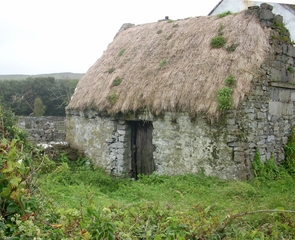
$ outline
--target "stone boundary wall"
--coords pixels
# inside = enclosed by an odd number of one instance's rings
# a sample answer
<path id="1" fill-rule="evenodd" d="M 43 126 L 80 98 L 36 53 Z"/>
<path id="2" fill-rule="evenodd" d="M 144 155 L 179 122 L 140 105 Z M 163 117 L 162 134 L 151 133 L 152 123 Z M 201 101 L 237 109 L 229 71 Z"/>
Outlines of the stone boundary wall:
<path id="1" fill-rule="evenodd" d="M 29 139 L 32 142 L 37 144 L 38 143 L 48 143 L 53 141 L 56 142 L 61 142 L 65 141 L 66 136 L 66 132 L 65 117 L 57 116 L 49 116 L 33 117 L 29 116 L 27 117 L 19 117 L 19 119 L 17 125 L 23 130 L 28 133 Z"/>

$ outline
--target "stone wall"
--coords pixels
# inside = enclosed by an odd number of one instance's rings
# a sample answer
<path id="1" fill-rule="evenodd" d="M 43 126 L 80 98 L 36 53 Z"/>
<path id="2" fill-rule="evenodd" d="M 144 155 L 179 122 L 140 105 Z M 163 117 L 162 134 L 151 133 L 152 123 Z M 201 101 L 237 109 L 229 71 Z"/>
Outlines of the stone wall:
<path id="1" fill-rule="evenodd" d="M 125 117 L 117 119 L 99 116 L 99 114 L 91 111 L 85 112 L 72 111 L 67 113 L 67 139 L 73 147 L 81 148 L 96 164 L 106 168 L 110 172 L 115 175 L 129 174 L 131 167 L 131 131 L 129 121 L 151 121 L 153 125 L 153 144 L 155 148 L 153 155 L 156 167 L 156 172 L 160 174 L 174 174 L 193 173 L 201 171 L 208 175 L 213 175 L 223 178 L 233 178 L 246 179 L 251 177 L 251 164 L 257 151 L 260 151 L 263 162 L 273 157 L 279 165 L 284 159 L 284 148 L 291 130 L 295 123 L 294 111 L 295 107 L 295 49 L 289 40 L 289 32 L 279 27 L 283 19 L 273 14 L 271 6 L 262 3 L 261 8 L 253 7 L 249 10 L 249 14 L 257 14 L 263 28 L 272 28 L 270 43 L 272 47 L 267 60 L 261 67 L 261 74 L 253 77 L 250 91 L 236 110 L 224 112 L 218 121 L 212 124 L 207 121 L 205 116 L 201 115 L 192 120 L 186 113 L 175 113 L 167 112 L 161 117 L 157 118 L 148 113 L 129 118 Z"/>
<path id="2" fill-rule="evenodd" d="M 65 121 L 65 117 L 51 116 L 32 117 L 28 116 L 30 117 L 19 117 L 18 123 L 18 127 L 19 127 L 28 133 L 29 139 L 31 142 L 36 143 L 48 143 L 52 141 L 58 142 L 65 141 L 66 130 Z"/>

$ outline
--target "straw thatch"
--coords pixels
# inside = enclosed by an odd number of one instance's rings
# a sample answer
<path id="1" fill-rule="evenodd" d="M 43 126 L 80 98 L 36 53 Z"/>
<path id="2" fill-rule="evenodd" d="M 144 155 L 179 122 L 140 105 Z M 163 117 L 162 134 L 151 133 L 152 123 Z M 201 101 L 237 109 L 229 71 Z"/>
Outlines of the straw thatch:
<path id="1" fill-rule="evenodd" d="M 172 22 L 162 21 L 132 27 L 119 33 L 108 47 L 101 58 L 92 66 L 78 84 L 77 88 L 67 109 L 85 110 L 90 109 L 111 114 L 131 112 L 142 109 L 146 109 L 157 114 L 164 111 L 181 111 L 193 114 L 202 112 L 211 118 L 218 115 L 216 94 L 219 89 L 225 86 L 225 80 L 231 73 L 237 82 L 234 88 L 233 99 L 234 107 L 236 107 L 250 89 L 250 83 L 253 78 L 258 76 L 260 67 L 265 60 L 270 48 L 268 38 L 270 34 L 262 29 L 257 18 L 253 15 L 243 12 L 220 18 L 216 16 L 191 18 Z M 223 35 L 227 40 L 226 46 L 219 49 L 211 48 L 210 43 L 211 39 L 216 36 L 223 26 Z M 224 48 L 236 43 L 237 47 L 234 52 L 227 52 Z M 112 82 L 117 78 L 121 79 L 121 83 L 115 87 Z M 111 101 L 109 96 L 114 97 Z"/>

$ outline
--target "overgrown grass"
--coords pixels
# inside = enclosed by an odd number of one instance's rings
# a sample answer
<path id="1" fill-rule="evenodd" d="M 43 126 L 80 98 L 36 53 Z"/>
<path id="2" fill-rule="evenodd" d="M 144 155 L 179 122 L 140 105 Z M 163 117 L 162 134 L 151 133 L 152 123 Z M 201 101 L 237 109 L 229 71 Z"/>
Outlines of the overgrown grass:
<path id="1" fill-rule="evenodd" d="M 193 175 L 193 174 L 174 176 L 161 176 L 154 174 L 147 176 L 139 176 L 138 182 L 127 179 L 113 178 L 106 174 L 101 169 L 85 168 L 85 167 L 73 169 L 65 167 L 63 163 L 60 170 L 44 175 L 39 179 L 41 191 L 60 212 L 66 209 L 75 209 L 82 214 L 86 212 L 88 205 L 99 211 L 106 222 L 115 224 L 114 233 L 118 239 L 242 239 L 265 238 L 263 239 L 290 238 L 295 232 L 292 224 L 295 220 L 295 214 L 282 211 L 295 209 L 295 202 L 291 201 L 295 188 L 295 181 L 291 178 L 262 182 L 256 179 L 248 182 L 223 180 L 201 174 Z M 258 212 L 262 210 L 268 210 L 265 212 Z"/>

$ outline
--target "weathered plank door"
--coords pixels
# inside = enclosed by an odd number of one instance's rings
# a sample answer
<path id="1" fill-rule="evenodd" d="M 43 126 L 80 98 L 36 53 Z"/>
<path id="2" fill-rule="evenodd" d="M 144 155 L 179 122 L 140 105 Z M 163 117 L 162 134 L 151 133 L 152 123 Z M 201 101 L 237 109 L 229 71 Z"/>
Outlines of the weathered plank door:
<path id="1" fill-rule="evenodd" d="M 152 122 L 136 121 L 130 122 L 131 128 L 131 140 L 132 162 L 132 177 L 137 179 L 138 174 L 151 174 L 155 170 L 155 166 L 153 158 L 153 154 L 154 148 L 152 144 L 152 131 L 153 129 Z"/>

